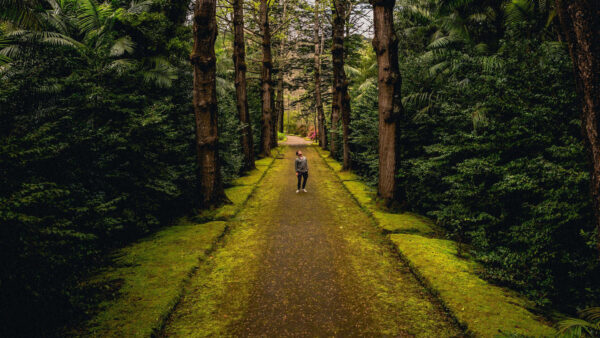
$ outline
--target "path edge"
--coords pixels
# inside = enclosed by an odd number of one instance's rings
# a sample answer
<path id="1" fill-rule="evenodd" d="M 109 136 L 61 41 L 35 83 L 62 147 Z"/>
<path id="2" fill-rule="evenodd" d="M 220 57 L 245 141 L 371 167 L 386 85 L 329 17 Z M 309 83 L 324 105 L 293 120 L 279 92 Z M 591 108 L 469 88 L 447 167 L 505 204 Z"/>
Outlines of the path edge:
<path id="1" fill-rule="evenodd" d="M 384 238 L 384 244 L 389 247 L 393 254 L 408 267 L 411 272 L 426 290 L 439 302 L 441 306 L 452 320 L 463 330 L 466 335 L 477 337 L 482 336 L 489 337 L 505 334 L 513 334 L 515 332 L 498 330 L 494 333 L 481 331 L 476 328 L 474 323 L 459 316 L 456 306 L 452 306 L 452 301 L 446 298 L 440 290 L 434 286 L 434 283 L 402 249 L 399 244 L 392 240 L 393 233 L 386 231 L 372 211 L 373 207 L 366 204 L 350 189 L 344 184 L 345 180 L 340 176 L 340 172 L 329 163 L 328 159 L 339 164 L 337 160 L 329 157 L 328 151 L 320 148 L 317 144 L 313 143 L 311 146 L 315 149 L 325 164 L 333 173 L 343 187 L 359 207 L 370 218 L 372 222 L 380 231 Z M 540 335 L 546 337 L 550 337 L 555 335 L 555 329 L 539 321 L 539 325 L 545 328 L 546 334 Z M 518 333 L 519 336 L 532 336 L 526 334 Z M 379 212 L 386 212 L 382 210 L 376 210 Z M 416 235 L 425 237 L 424 235 Z M 526 311 L 530 312 L 527 308 Z"/>
<path id="2" fill-rule="evenodd" d="M 151 337 L 159 337 L 164 329 L 169 319 L 181 301 L 185 293 L 185 289 L 192 277 L 209 255 L 219 248 L 222 241 L 231 230 L 231 226 L 228 224 L 231 219 L 235 218 L 246 205 L 273 166 L 275 162 L 286 149 L 287 145 L 282 145 L 273 149 L 266 168 L 260 173 L 260 177 L 253 183 L 250 191 L 246 197 L 238 203 L 224 205 L 214 210 L 210 216 L 202 216 L 201 221 L 193 222 L 195 226 L 202 226 L 214 222 L 225 222 L 223 229 L 212 237 L 209 248 L 203 251 L 198 256 L 194 265 L 186 272 L 184 277 L 178 281 L 174 297 L 167 301 L 167 305 L 157 316 L 157 320 L 150 323 L 144 330 Z M 93 329 L 99 329 L 98 325 L 93 325 L 95 319 L 107 309 L 101 309 L 88 319 L 74 327 L 69 329 L 69 335 L 76 336 L 126 336 L 133 333 L 122 332 L 117 330 L 105 330 L 101 332 Z M 179 220 L 150 235 L 143 237 L 132 243 L 109 254 L 109 256 L 116 257 L 123 255 L 122 252 L 131 247 L 153 238 L 160 236 L 161 232 L 165 231 L 174 226 L 180 225 L 183 221 Z M 234 208 L 233 212 L 230 212 L 225 215 L 218 212 L 226 208 Z M 101 270 L 90 276 L 89 281 L 101 275 Z M 135 332 L 136 336 L 139 336 L 141 332 Z M 232 187 L 241 186 L 239 185 L 233 185 Z M 142 333 L 141 336 L 147 336 Z"/>
<path id="3" fill-rule="evenodd" d="M 164 336 L 164 331 L 170 318 L 181 302 L 185 293 L 185 289 L 190 282 L 192 278 L 206 258 L 218 248 L 223 240 L 232 228 L 228 224 L 223 231 L 215 240 L 209 251 L 208 250 L 204 256 L 199 257 L 197 264 L 190 270 L 186 278 L 180 285 L 177 297 L 168 310 L 162 317 L 158 326 L 152 329 L 151 337 L 160 337 Z M 281 145 L 271 150 L 271 160 L 259 179 L 254 183 L 250 192 L 243 202 L 239 203 L 236 209 L 232 215 L 223 218 L 217 217 L 218 220 L 228 221 L 236 217 L 254 194 L 260 184 L 274 165 L 280 154 L 284 153 L 287 146 L 285 145 Z"/>

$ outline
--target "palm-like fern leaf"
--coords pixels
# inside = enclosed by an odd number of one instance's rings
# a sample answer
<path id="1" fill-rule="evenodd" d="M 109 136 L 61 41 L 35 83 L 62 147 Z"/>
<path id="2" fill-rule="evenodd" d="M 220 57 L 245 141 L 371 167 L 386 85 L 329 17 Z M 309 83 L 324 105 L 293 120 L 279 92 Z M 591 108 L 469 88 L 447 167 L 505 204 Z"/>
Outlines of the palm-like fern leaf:
<path id="1" fill-rule="evenodd" d="M 111 56 L 115 57 L 124 55 L 125 53 L 132 54 L 135 48 L 135 43 L 130 39 L 132 38 L 128 36 L 124 36 L 116 40 L 112 47 L 111 46 L 110 55 Z"/>
<path id="2" fill-rule="evenodd" d="M 170 87 L 173 81 L 177 79 L 176 71 L 172 65 L 165 58 L 156 57 L 148 60 L 154 65 L 154 68 L 142 71 L 142 75 L 146 83 L 152 83 L 160 87 Z"/>

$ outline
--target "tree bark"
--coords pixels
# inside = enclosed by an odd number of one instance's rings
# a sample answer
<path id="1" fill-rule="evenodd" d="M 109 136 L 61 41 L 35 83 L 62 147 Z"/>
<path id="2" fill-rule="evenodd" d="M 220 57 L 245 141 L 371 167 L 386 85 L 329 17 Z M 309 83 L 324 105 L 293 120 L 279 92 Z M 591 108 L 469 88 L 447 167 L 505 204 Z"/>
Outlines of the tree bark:
<path id="1" fill-rule="evenodd" d="M 233 0 L 233 15 L 234 37 L 234 51 L 233 58 L 235 71 L 236 102 L 240 123 L 242 125 L 241 136 L 241 144 L 244 157 L 243 162 L 242 171 L 248 171 L 255 168 L 254 157 L 254 148 L 251 124 L 248 107 L 247 94 L 246 67 L 245 58 L 244 23 L 243 18 L 243 0 Z"/>
<path id="2" fill-rule="evenodd" d="M 343 170 L 350 169 L 349 129 L 350 115 L 350 98 L 348 92 L 348 83 L 344 69 L 344 30 L 346 15 L 346 3 L 342 0 L 334 0 L 333 36 L 332 49 L 333 76 L 334 90 L 332 104 L 332 130 L 331 151 L 334 156 L 337 150 L 333 138 L 334 133 L 337 131 L 337 126 L 333 123 L 338 121 L 341 114 L 343 131 Z"/>
<path id="3" fill-rule="evenodd" d="M 591 159 L 590 188 L 594 212 L 594 221 L 598 230 L 599 237 L 597 241 L 597 247 L 600 252 L 600 2 L 596 0 L 556 0 L 557 11 L 573 63 L 576 83 L 576 89 L 581 99 L 582 109 L 582 133 Z"/>
<path id="4" fill-rule="evenodd" d="M 401 101 L 401 77 L 398 62 L 398 39 L 394 31 L 393 12 L 395 0 L 371 0 L 374 18 L 374 38 L 372 43 L 377 56 L 378 70 L 378 100 L 379 122 L 379 172 L 378 195 L 389 203 L 396 201 L 403 202 L 404 199 L 397 176 L 399 168 L 400 150 L 400 123 L 403 112 L 403 107 Z"/>
<path id="5" fill-rule="evenodd" d="M 268 14 L 269 15 L 267 0 L 260 0 L 260 25 L 262 37 L 262 55 L 261 86 L 261 100 L 262 106 L 261 127 L 262 131 L 261 136 L 261 154 L 264 156 L 270 156 L 271 145 L 272 143 L 273 102 L 272 69 L 271 37 Z"/>
<path id="6" fill-rule="evenodd" d="M 197 0 L 194 7 L 194 21 L 193 25 L 194 37 L 194 45 L 190 60 L 193 66 L 194 72 L 193 101 L 195 116 L 197 158 L 198 166 L 198 178 L 200 193 L 201 208 L 207 208 L 218 205 L 227 200 L 224 192 L 220 170 L 218 151 L 218 122 L 216 84 L 216 58 L 214 48 L 217 34 L 216 15 L 216 0 Z"/>
<path id="7" fill-rule="evenodd" d="M 315 92 L 315 102 L 317 114 L 318 126 L 318 139 L 319 145 L 323 148 L 327 148 L 327 143 L 325 121 L 321 92 L 321 60 L 322 46 L 320 40 L 321 38 L 319 12 L 319 0 L 315 0 L 314 39 L 314 70 Z"/>
<path id="8" fill-rule="evenodd" d="M 286 61 L 286 49 L 285 51 L 287 32 L 286 28 L 281 42 L 278 57 L 278 79 L 276 93 L 275 115 L 277 116 L 277 122 L 275 130 L 283 133 L 284 103 L 283 97 L 284 93 L 284 84 Z M 287 18 L 287 0 L 282 0 L 283 4 L 282 22 L 286 22 Z"/>

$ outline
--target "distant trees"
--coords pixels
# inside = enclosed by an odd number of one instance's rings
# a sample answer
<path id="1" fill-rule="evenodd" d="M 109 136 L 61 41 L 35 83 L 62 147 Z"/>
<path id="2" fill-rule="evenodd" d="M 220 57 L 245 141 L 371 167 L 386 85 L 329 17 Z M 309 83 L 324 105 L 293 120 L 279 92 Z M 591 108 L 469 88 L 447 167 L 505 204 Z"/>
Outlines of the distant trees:
<path id="1" fill-rule="evenodd" d="M 600 2 L 596 0 L 556 0 L 556 7 L 572 61 L 576 80 L 576 88 L 581 100 L 583 110 L 582 117 L 582 130 L 585 142 L 587 146 L 591 161 L 591 173 L 590 177 L 591 195 L 594 207 L 596 226 L 599 238 L 597 242 L 598 250 L 600 250 Z"/>
<path id="2" fill-rule="evenodd" d="M 378 99 L 379 121 L 379 170 L 378 195 L 388 201 L 401 201 L 404 197 L 400 192 L 400 187 L 398 183 L 398 175 L 400 159 L 400 122 L 403 112 L 401 92 L 401 77 L 398 62 L 398 40 L 394 28 L 393 11 L 396 0 L 370 0 L 373 7 L 374 29 L 374 36 L 372 44 L 377 56 L 378 72 Z"/>
<path id="3" fill-rule="evenodd" d="M 226 200 L 222 182 L 218 152 L 218 124 L 216 82 L 216 58 L 214 46 L 217 35 L 216 12 L 216 0 L 196 0 L 194 7 L 193 27 L 194 35 L 194 45 L 192 54 L 190 59 L 194 69 L 194 79 L 193 102 L 196 125 L 196 146 L 199 175 L 200 200 L 203 208 L 217 205 Z"/>

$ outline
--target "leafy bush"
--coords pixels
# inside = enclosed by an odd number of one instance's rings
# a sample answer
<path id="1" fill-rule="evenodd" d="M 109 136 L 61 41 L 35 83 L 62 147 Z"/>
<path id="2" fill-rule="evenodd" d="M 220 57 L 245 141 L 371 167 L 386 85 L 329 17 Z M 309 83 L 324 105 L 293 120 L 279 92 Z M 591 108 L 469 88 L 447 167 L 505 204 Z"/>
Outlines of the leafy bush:
<path id="1" fill-rule="evenodd" d="M 402 165 L 399 173 L 403 187 L 407 193 L 407 204 L 412 211 L 427 214 L 447 229 L 452 239 L 471 244 L 472 254 L 485 265 L 484 276 L 501 284 L 508 285 L 525 293 L 541 305 L 554 305 L 571 312 L 576 306 L 597 304 L 600 300 L 600 266 L 595 248 L 596 236 L 591 217 L 587 159 L 580 136 L 579 107 L 575 93 L 570 60 L 564 49 L 554 43 L 508 36 L 493 59 L 496 64 L 492 67 L 467 54 L 448 55 L 447 63 L 455 66 L 442 78 L 430 73 L 439 60 L 427 58 L 418 50 L 401 58 L 404 102 L 407 117 L 402 122 Z M 377 92 L 359 74 L 355 76 L 351 144 L 353 152 L 353 168 L 369 183 L 376 184 L 378 167 L 377 146 Z"/>

